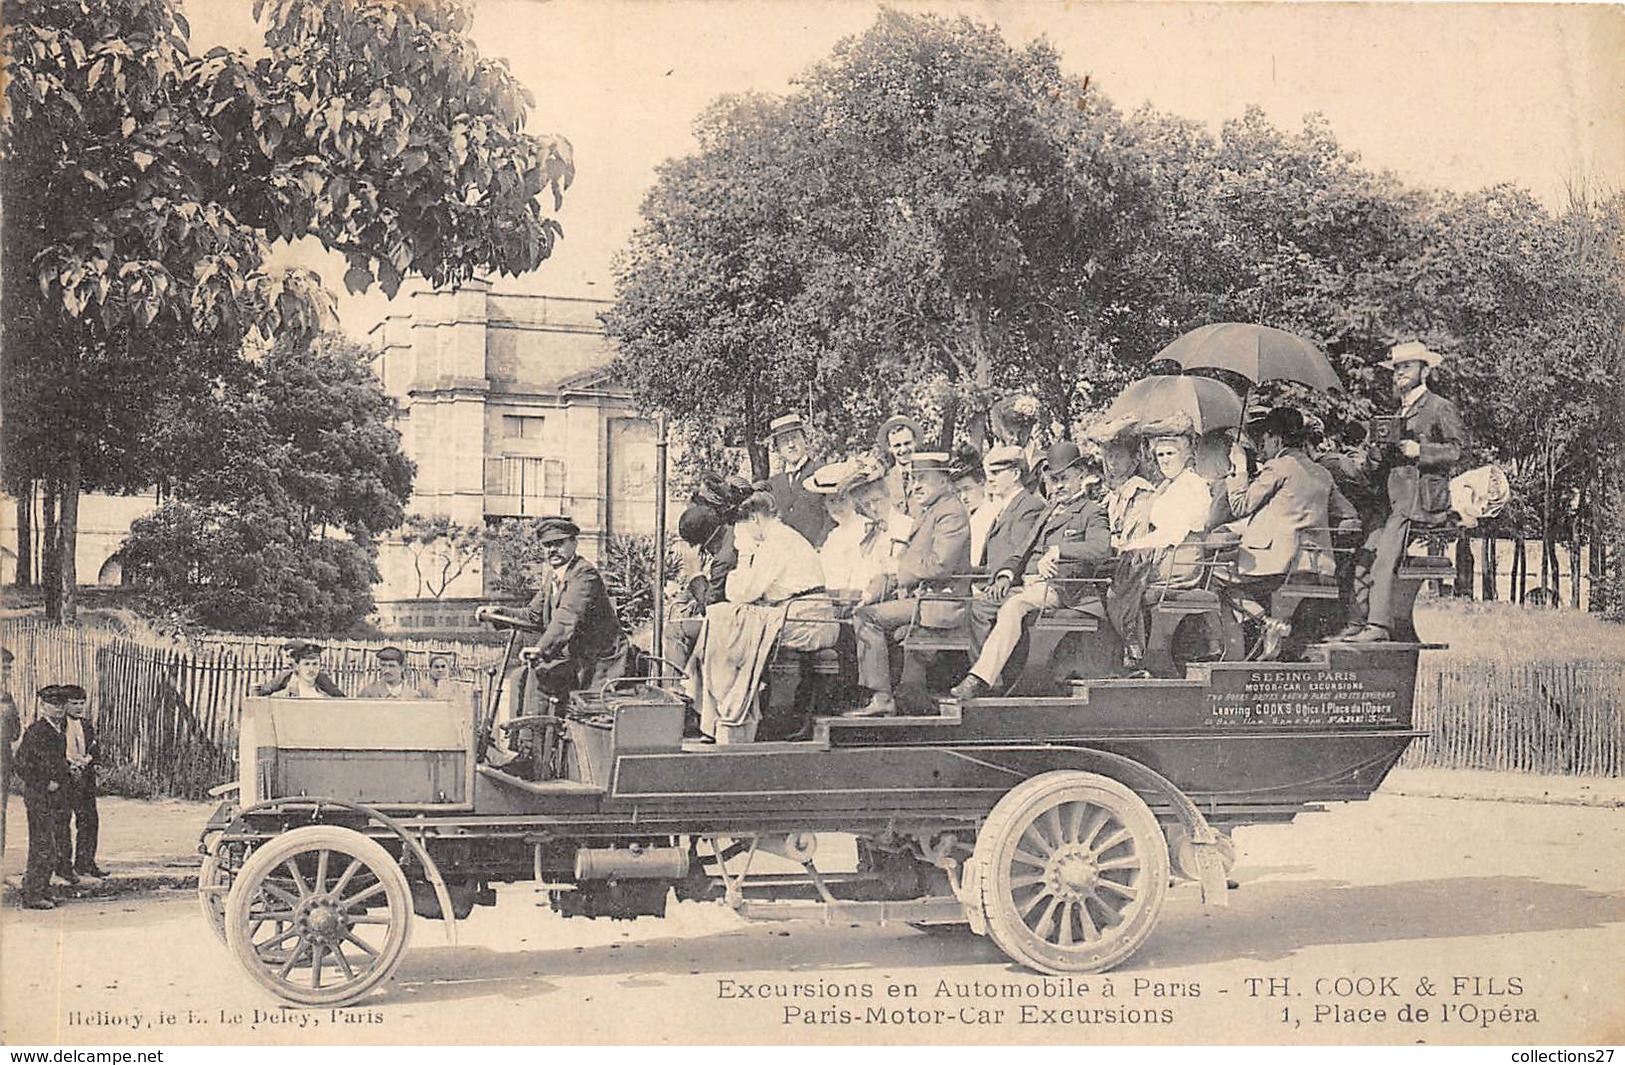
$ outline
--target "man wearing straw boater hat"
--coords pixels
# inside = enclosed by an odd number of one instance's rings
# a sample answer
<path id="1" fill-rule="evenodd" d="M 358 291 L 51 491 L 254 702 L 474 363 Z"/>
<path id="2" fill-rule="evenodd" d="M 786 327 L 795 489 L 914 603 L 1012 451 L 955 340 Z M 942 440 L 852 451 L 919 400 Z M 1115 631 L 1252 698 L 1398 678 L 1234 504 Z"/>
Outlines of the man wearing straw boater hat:
<path id="1" fill-rule="evenodd" d="M 946 453 L 911 454 L 912 513 L 918 515 L 902 544 L 896 560 L 895 586 L 904 597 L 932 591 L 964 592 L 966 582 L 960 578 L 968 571 L 970 550 L 969 514 L 950 482 L 950 459 Z M 847 716 L 888 716 L 895 713 L 890 656 L 895 631 L 914 620 L 916 604 L 906 597 L 859 607 L 854 613 L 854 631 L 858 648 L 859 683 L 873 693 L 870 703 Z M 943 608 L 936 617 L 921 616 L 922 625 L 945 628 L 956 627 L 962 620 L 963 608 L 957 604 L 934 604 Z M 904 659 L 904 682 L 911 685 L 924 684 L 925 659 L 910 653 Z"/>
<path id="2" fill-rule="evenodd" d="M 804 537 L 815 549 L 822 545 L 832 526 L 821 497 L 806 489 L 803 482 L 816 467 L 808 451 L 805 422 L 798 414 L 788 414 L 772 420 L 765 442 L 779 455 L 780 471 L 767 479 L 781 520 Z"/>
<path id="3" fill-rule="evenodd" d="M 1407 549 L 1413 523 L 1434 525 L 1444 521 L 1450 508 L 1449 483 L 1452 469 L 1460 460 L 1467 441 L 1466 427 L 1455 405 L 1427 389 L 1427 376 L 1444 358 L 1416 340 L 1397 345 L 1380 365 L 1391 369 L 1398 412 L 1390 422 L 1386 438 L 1372 442 L 1383 449 L 1378 473 L 1386 469 L 1388 510 L 1382 524 L 1368 536 L 1361 560 L 1368 560 L 1357 575 L 1350 627 L 1342 633 L 1350 642 L 1382 642 L 1393 638 L 1393 587 L 1398 566 Z"/>

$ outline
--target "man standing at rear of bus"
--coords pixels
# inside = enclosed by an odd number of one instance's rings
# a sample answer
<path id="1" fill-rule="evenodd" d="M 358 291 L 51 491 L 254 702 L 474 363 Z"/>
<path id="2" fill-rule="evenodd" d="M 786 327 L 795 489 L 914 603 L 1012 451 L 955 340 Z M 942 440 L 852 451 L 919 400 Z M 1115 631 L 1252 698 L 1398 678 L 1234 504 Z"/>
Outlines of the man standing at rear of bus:
<path id="1" fill-rule="evenodd" d="M 1398 567 L 1408 548 L 1412 523 L 1433 525 L 1444 521 L 1450 508 L 1449 483 L 1452 469 L 1460 460 L 1467 441 L 1466 427 L 1455 405 L 1427 388 L 1427 377 L 1443 360 L 1443 356 L 1414 341 L 1395 346 L 1381 365 L 1392 369 L 1394 395 L 1400 407 L 1386 439 L 1373 442 L 1383 447 L 1379 469 L 1386 468 L 1388 511 L 1382 525 L 1369 536 L 1362 556 L 1371 560 L 1356 577 L 1355 601 L 1349 630 L 1363 618 L 1365 625 L 1347 636 L 1348 642 L 1380 642 L 1392 639 L 1394 585 Z"/>

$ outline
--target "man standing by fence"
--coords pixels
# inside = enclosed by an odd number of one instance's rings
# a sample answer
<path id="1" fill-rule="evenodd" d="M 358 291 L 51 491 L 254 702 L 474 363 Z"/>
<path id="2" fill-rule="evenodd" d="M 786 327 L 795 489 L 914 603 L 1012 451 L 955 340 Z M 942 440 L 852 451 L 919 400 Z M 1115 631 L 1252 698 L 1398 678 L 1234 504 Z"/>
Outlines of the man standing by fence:
<path id="1" fill-rule="evenodd" d="M 54 909 L 50 891 L 51 875 L 59 866 L 57 848 L 69 774 L 63 725 L 67 698 L 61 686 L 53 685 L 39 690 L 40 715 L 26 730 L 16 752 L 16 771 L 23 781 L 28 830 L 28 860 L 21 888 L 22 906 L 32 909 Z"/>
<path id="2" fill-rule="evenodd" d="M 14 747 L 21 734 L 20 715 L 14 699 L 11 694 L 11 678 L 14 655 L 9 649 L 0 648 L 0 855 L 4 854 L 6 817 L 11 785 L 12 761 Z"/>

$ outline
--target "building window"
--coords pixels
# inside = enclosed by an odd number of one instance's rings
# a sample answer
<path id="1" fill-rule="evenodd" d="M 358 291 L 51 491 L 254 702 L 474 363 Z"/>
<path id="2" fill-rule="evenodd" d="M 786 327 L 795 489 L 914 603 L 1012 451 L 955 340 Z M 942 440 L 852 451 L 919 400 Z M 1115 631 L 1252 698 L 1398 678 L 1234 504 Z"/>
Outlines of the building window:
<path id="1" fill-rule="evenodd" d="M 506 415 L 502 416 L 503 434 L 506 439 L 541 440 L 545 420 L 544 416 L 520 415 Z"/>
<path id="2" fill-rule="evenodd" d="M 522 499 L 558 499 L 565 494 L 565 466 L 559 460 L 536 457 L 506 456 L 503 461 L 504 494 Z"/>

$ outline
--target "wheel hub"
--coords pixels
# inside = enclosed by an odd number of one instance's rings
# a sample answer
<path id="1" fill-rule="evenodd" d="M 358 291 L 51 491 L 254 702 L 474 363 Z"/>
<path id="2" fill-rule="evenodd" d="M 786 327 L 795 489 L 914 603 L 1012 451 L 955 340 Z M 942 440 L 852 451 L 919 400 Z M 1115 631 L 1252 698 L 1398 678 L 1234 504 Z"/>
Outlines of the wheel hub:
<path id="1" fill-rule="evenodd" d="M 1052 855 L 1046 869 L 1046 877 L 1052 893 L 1064 900 L 1080 900 L 1089 896 L 1100 878 L 1094 855 L 1087 849 L 1073 844 L 1060 848 Z"/>
<path id="2" fill-rule="evenodd" d="M 347 928 L 347 923 L 341 911 L 329 896 L 317 896 L 301 904 L 297 918 L 299 927 L 313 939 L 324 942 L 333 942 L 341 939 Z"/>

